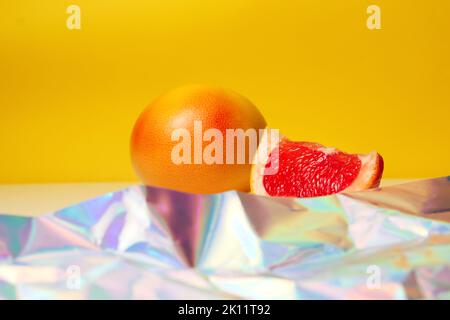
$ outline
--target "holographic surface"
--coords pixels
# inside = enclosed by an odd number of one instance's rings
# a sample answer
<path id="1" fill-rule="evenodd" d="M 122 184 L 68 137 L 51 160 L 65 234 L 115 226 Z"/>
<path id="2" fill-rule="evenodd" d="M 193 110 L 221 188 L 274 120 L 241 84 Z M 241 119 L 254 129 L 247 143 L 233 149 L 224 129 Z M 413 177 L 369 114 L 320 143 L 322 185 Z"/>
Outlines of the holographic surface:
<path id="1" fill-rule="evenodd" d="M 33 218 L 0 215 L 0 298 L 7 299 L 450 299 L 450 177 L 420 181 L 362 192 L 307 199 L 283 198 L 268 198 L 233 191 L 214 195 L 187 194 L 158 188 L 137 186 L 105 195 L 47 215 Z"/>

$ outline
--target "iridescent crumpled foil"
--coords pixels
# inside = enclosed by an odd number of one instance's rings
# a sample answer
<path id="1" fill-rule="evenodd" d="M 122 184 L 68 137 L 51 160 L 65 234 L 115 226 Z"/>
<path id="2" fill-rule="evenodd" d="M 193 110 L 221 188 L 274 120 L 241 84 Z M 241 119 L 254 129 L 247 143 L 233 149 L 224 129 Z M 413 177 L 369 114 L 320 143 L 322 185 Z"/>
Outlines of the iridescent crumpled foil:
<path id="1" fill-rule="evenodd" d="M 215 195 L 195 195 L 155 188 L 138 186 L 105 195 L 45 216 L 31 218 L 0 215 L 0 298 L 13 299 L 234 299 L 244 298 L 265 299 L 450 299 L 450 178 L 438 178 L 356 193 L 305 199 L 261 197 L 233 191 Z"/>

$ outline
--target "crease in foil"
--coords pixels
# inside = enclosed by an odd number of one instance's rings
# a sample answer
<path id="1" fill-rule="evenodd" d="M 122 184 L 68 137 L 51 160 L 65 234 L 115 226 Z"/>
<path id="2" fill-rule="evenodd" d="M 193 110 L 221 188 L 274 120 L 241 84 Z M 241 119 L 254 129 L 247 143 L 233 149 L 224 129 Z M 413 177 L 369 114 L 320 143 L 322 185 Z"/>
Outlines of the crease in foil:
<path id="1" fill-rule="evenodd" d="M 186 194 L 160 188 L 137 186 L 108 194 L 41 217 L 23 217 L 0 215 L 0 298 L 7 299 L 450 299 L 450 178 L 446 177 L 420 181 L 362 192 L 315 198 L 270 198 L 232 191 L 213 195 Z"/>

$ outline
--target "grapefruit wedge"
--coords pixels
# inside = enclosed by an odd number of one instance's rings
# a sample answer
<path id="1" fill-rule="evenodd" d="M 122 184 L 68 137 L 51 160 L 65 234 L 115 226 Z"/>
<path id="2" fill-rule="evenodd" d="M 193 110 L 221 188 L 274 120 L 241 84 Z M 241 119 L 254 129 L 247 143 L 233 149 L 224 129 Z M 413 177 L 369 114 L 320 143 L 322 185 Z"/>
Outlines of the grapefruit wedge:
<path id="1" fill-rule="evenodd" d="M 251 175 L 251 192 L 258 195 L 292 197 L 310 197 L 323 196 L 343 192 L 358 191 L 378 187 L 383 171 L 383 158 L 375 151 L 368 154 L 349 154 L 334 148 L 326 147 L 318 143 L 289 141 L 286 137 L 281 137 L 275 141 L 271 141 L 267 129 L 262 137 L 253 163 Z"/>

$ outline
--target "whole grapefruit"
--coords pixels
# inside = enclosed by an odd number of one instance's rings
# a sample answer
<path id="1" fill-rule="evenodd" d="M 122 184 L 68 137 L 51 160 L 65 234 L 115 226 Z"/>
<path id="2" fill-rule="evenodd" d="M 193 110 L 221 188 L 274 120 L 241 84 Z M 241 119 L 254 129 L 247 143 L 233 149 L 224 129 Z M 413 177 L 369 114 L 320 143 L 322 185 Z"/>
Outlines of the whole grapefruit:
<path id="1" fill-rule="evenodd" d="M 191 193 L 215 193 L 231 190 L 249 191 L 250 183 L 251 161 L 247 161 L 243 164 L 234 163 L 230 164 L 225 162 L 209 164 L 204 161 L 197 163 L 179 163 L 173 161 L 172 151 L 181 141 L 174 139 L 174 131 L 182 129 L 190 134 L 192 147 L 194 151 L 194 143 L 200 143 L 204 149 L 211 141 L 196 141 L 194 130 L 194 123 L 201 123 L 203 133 L 209 129 L 216 129 L 220 131 L 225 139 L 227 129 L 253 129 L 258 130 L 266 128 L 266 121 L 260 112 L 248 99 L 233 91 L 219 87 L 206 85 L 188 85 L 165 93 L 152 102 L 141 114 L 135 124 L 131 139 L 131 156 L 133 165 L 138 175 L 145 184 Z M 227 142 L 223 141 L 223 147 Z"/>

